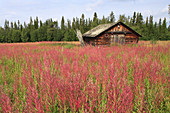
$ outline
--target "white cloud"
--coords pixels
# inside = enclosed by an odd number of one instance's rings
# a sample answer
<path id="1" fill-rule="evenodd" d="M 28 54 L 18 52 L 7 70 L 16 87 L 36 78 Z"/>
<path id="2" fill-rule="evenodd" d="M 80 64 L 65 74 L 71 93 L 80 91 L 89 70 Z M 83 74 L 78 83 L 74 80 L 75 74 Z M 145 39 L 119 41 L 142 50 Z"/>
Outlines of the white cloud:
<path id="1" fill-rule="evenodd" d="M 95 1 L 93 0 L 92 3 L 87 4 L 86 9 L 86 11 L 91 11 L 99 6 L 104 3 L 103 0 L 99 0 Z"/>
<path id="2" fill-rule="evenodd" d="M 161 12 L 162 13 L 168 13 L 168 5 L 162 9 Z"/>
<path id="3" fill-rule="evenodd" d="M 144 10 L 142 14 L 145 16 L 148 16 L 153 15 L 153 12 L 150 10 Z"/>

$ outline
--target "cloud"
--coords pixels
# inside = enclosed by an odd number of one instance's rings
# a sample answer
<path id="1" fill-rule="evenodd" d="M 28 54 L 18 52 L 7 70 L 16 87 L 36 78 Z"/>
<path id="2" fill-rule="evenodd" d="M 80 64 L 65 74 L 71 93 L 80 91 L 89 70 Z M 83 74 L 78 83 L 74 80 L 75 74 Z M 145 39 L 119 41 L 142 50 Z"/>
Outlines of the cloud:
<path id="1" fill-rule="evenodd" d="M 93 0 L 92 3 L 87 4 L 86 9 L 86 11 L 91 11 L 99 6 L 104 3 L 103 0 L 99 0 L 95 1 Z"/>
<path id="2" fill-rule="evenodd" d="M 161 13 L 168 13 L 168 6 L 164 7 L 161 11 Z"/>

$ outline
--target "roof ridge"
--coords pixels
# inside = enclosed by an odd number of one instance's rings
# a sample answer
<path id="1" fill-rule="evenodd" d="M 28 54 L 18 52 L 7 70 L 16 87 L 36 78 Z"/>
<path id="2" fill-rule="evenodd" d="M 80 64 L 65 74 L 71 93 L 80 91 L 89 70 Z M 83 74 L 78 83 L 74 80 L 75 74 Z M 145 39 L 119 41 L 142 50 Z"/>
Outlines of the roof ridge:
<path id="1" fill-rule="evenodd" d="M 119 22 L 109 23 L 101 24 L 84 33 L 83 36 L 86 37 L 95 37 L 102 33 L 103 32 L 109 29 L 113 26 L 117 25 L 118 24 L 122 24 L 129 28 L 131 30 L 138 35 L 141 36 L 141 35 L 128 26 L 122 22 L 118 21 Z"/>

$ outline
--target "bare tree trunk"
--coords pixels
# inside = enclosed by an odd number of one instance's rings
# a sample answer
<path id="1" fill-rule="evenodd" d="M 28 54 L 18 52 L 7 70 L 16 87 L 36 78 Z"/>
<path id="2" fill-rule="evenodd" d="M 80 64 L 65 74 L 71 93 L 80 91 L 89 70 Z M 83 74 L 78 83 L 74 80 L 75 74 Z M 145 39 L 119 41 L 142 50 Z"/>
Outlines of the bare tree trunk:
<path id="1" fill-rule="evenodd" d="M 79 40 L 82 47 L 86 46 L 85 45 L 82 35 L 81 31 L 77 29 L 77 36 Z"/>

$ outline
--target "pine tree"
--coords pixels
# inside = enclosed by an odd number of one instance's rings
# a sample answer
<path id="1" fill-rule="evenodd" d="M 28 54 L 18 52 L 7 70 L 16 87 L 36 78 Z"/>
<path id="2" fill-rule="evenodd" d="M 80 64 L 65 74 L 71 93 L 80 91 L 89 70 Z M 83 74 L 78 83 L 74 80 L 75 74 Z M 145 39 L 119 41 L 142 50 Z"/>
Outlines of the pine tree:
<path id="1" fill-rule="evenodd" d="M 17 30 L 18 30 L 18 27 L 16 22 L 14 22 L 14 29 Z"/>
<path id="2" fill-rule="evenodd" d="M 124 16 L 126 15 L 119 15 L 119 21 L 125 23 L 127 20 L 128 19 Z"/>
<path id="3" fill-rule="evenodd" d="M 113 12 L 112 10 L 109 17 L 110 19 L 110 23 L 114 23 L 115 21 L 115 17 Z"/>
<path id="4" fill-rule="evenodd" d="M 63 36 L 61 30 L 62 29 L 58 29 L 56 32 L 56 36 L 54 37 L 53 41 L 59 41 L 64 40 L 62 38 Z"/>
<path id="5" fill-rule="evenodd" d="M 142 26 L 143 22 L 143 17 L 141 13 L 139 15 L 139 22 L 140 28 Z"/>
<path id="6" fill-rule="evenodd" d="M 142 36 L 143 40 L 148 40 L 149 38 L 148 39 L 149 35 L 149 26 L 148 28 L 149 21 L 147 16 L 146 19 L 144 27 L 144 34 L 143 32 L 144 36 L 143 37 Z"/>
<path id="7" fill-rule="evenodd" d="M 96 11 L 94 14 L 92 26 L 93 28 L 97 26 L 98 24 L 98 19 Z"/>
<path id="8" fill-rule="evenodd" d="M 21 31 L 19 30 L 13 30 L 12 35 L 12 41 L 15 42 L 21 42 Z"/>
<path id="9" fill-rule="evenodd" d="M 30 34 L 28 30 L 24 29 L 21 33 L 21 41 L 24 42 L 28 42 L 30 39 Z"/>
<path id="10" fill-rule="evenodd" d="M 18 19 L 18 28 L 17 28 L 19 31 L 20 27 L 20 21 Z"/>
<path id="11" fill-rule="evenodd" d="M 4 24 L 5 31 L 9 31 L 10 27 L 9 26 L 9 21 L 7 20 L 5 20 L 5 26 Z"/>
<path id="12" fill-rule="evenodd" d="M 33 21 L 31 16 L 30 18 L 30 23 L 28 25 L 29 30 L 32 31 L 33 29 Z"/>
<path id="13" fill-rule="evenodd" d="M 39 21 L 37 16 L 36 19 L 34 21 L 34 28 L 37 29 L 38 29 L 38 27 Z"/>
<path id="14" fill-rule="evenodd" d="M 166 33 L 166 28 L 167 30 L 166 25 L 166 18 L 164 18 L 162 25 L 162 33 Z"/>
<path id="15" fill-rule="evenodd" d="M 5 33 L 4 29 L 0 27 L 0 42 L 3 43 L 4 41 Z"/>
<path id="16" fill-rule="evenodd" d="M 58 29 L 58 21 L 54 21 L 53 24 L 55 26 L 52 26 L 56 29 Z"/>
<path id="17" fill-rule="evenodd" d="M 136 21 L 136 12 L 134 12 L 132 22 L 133 26 L 134 25 Z"/>
<path id="18" fill-rule="evenodd" d="M 84 33 L 85 25 L 85 18 L 84 20 L 85 17 L 83 13 L 80 20 L 80 29 L 81 33 Z"/>
<path id="19" fill-rule="evenodd" d="M 71 29 L 71 23 L 69 19 L 67 21 L 67 29 Z"/>
<path id="20" fill-rule="evenodd" d="M 24 23 L 24 28 L 26 29 L 28 27 L 25 21 Z"/>
<path id="21" fill-rule="evenodd" d="M 68 29 L 64 35 L 64 41 L 76 41 L 76 36 L 73 30 L 71 29 L 69 29 L 69 31 Z"/>
<path id="22" fill-rule="evenodd" d="M 89 22 L 88 26 L 88 30 L 90 30 L 92 27 L 92 21 L 89 17 L 88 22 Z"/>
<path id="23" fill-rule="evenodd" d="M 65 30 L 65 23 L 64 16 L 62 16 L 61 25 L 61 29 L 62 31 Z"/>
<path id="24" fill-rule="evenodd" d="M 76 16 L 76 29 L 79 29 L 80 27 L 79 28 L 80 24 L 79 20 Z"/>
<path id="25" fill-rule="evenodd" d="M 43 25 L 42 21 L 40 19 L 40 27 L 44 26 Z"/>
<path id="26" fill-rule="evenodd" d="M 73 18 L 72 25 L 72 29 L 75 30 L 76 30 L 75 23 L 75 18 Z"/>
<path id="27" fill-rule="evenodd" d="M 47 29 L 47 41 L 51 41 L 54 40 L 56 29 L 54 28 L 49 28 L 51 29 Z"/>
<path id="28" fill-rule="evenodd" d="M 65 24 L 64 16 L 62 16 L 61 25 L 61 31 L 62 35 L 61 40 L 63 40 L 65 32 L 65 27 L 66 29 Z"/>
<path id="29" fill-rule="evenodd" d="M 130 26 L 130 19 L 131 19 L 129 15 L 125 23 L 126 24 Z"/>
<path id="30" fill-rule="evenodd" d="M 38 29 L 39 32 L 38 35 L 39 33 L 38 37 L 38 41 L 47 41 L 47 26 L 43 26 Z"/>
<path id="31" fill-rule="evenodd" d="M 133 19 L 131 17 L 130 22 L 130 26 L 134 25 L 133 24 Z"/>
<path id="32" fill-rule="evenodd" d="M 136 25 L 138 25 L 140 20 L 139 15 L 139 13 L 137 13 L 136 20 Z"/>
<path id="33" fill-rule="evenodd" d="M 30 40 L 31 42 L 35 42 L 38 41 L 39 35 L 38 31 L 39 32 L 38 30 L 34 30 L 30 32 L 30 37 L 31 35 Z"/>
<path id="34" fill-rule="evenodd" d="M 162 25 L 161 18 L 159 19 L 158 28 L 159 38 L 157 39 L 162 40 L 162 34 L 161 36 L 162 32 Z"/>
<path id="35" fill-rule="evenodd" d="M 149 20 L 149 24 L 148 29 L 149 27 L 148 32 L 149 30 L 149 35 L 148 39 L 150 40 L 154 40 L 154 35 L 153 22 L 153 16 L 150 16 Z"/>
<path id="36" fill-rule="evenodd" d="M 159 38 L 158 27 L 157 22 L 155 22 L 154 27 L 154 36 L 155 40 L 158 40 Z"/>
<path id="37" fill-rule="evenodd" d="M 15 28 L 14 27 L 13 22 L 11 22 L 11 29 Z"/>
<path id="38" fill-rule="evenodd" d="M 167 40 L 168 37 L 166 24 L 166 18 L 164 18 L 162 25 L 162 38 L 163 40 Z"/>
<path id="39" fill-rule="evenodd" d="M 106 20 L 103 14 L 103 17 L 101 21 L 101 24 L 105 24 L 106 22 Z"/>

